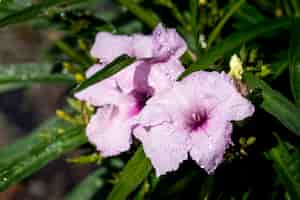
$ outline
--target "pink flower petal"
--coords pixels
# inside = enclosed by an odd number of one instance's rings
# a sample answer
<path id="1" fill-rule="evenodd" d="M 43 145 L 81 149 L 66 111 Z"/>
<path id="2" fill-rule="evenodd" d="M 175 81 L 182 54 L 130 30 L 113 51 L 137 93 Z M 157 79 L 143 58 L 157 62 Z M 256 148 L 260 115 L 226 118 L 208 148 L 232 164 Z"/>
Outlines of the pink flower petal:
<path id="1" fill-rule="evenodd" d="M 221 104 L 216 108 L 216 112 L 218 112 L 217 110 L 225 110 L 227 111 L 223 113 L 227 115 L 228 120 L 233 120 L 235 121 L 242 120 L 248 117 L 252 116 L 255 110 L 254 106 L 246 99 L 239 94 L 238 95 L 234 95 L 225 102 L 222 104 Z"/>
<path id="2" fill-rule="evenodd" d="M 120 116 L 120 112 L 116 106 L 107 105 L 102 107 L 97 110 L 96 114 L 94 114 L 89 123 L 86 130 L 89 141 L 97 147 L 97 150 L 101 152 L 101 155 L 105 157 L 117 155 L 129 149 L 132 142 L 131 134 L 133 121 L 129 119 L 125 119 Z"/>
<path id="3" fill-rule="evenodd" d="M 114 35 L 108 32 L 100 32 L 96 35 L 96 39 L 94 44 L 91 50 L 91 55 L 96 58 L 98 58 L 104 63 L 109 63 L 113 61 L 114 59 L 123 54 L 128 54 L 126 55 L 132 56 L 133 55 L 132 44 L 132 37 L 131 37 L 124 35 Z"/>
<path id="4" fill-rule="evenodd" d="M 184 68 L 178 60 L 174 59 L 171 59 L 165 62 L 157 63 L 156 63 L 151 66 L 151 71 L 150 69 L 148 81 L 149 85 L 155 89 L 156 93 L 162 92 L 169 89 L 173 87 L 174 84 L 179 76 L 184 70 Z"/>
<path id="5" fill-rule="evenodd" d="M 217 119 L 213 119 L 208 122 L 205 128 L 201 129 L 197 132 L 193 133 L 191 136 L 191 142 L 192 144 L 190 152 L 192 159 L 196 161 L 198 165 L 206 170 L 209 174 L 213 172 L 219 164 L 223 161 L 223 157 L 227 148 L 231 142 L 231 138 L 230 138 L 232 130 L 232 126 L 230 122 L 223 120 Z"/>
<path id="6" fill-rule="evenodd" d="M 187 138 L 187 135 L 175 132 L 175 130 L 170 126 L 166 124 L 162 124 L 164 125 L 152 127 L 148 132 L 145 128 L 139 127 L 134 130 L 134 135 L 142 142 L 144 149 L 145 153 L 150 159 L 156 171 L 156 175 L 159 176 L 165 174 L 169 171 L 177 170 L 181 162 L 188 159 L 188 150 L 189 146 Z"/>
<path id="7" fill-rule="evenodd" d="M 222 162 L 225 151 L 231 143 L 231 139 L 232 125 L 230 121 L 243 118 L 252 114 L 254 108 L 251 103 L 240 95 L 234 86 L 232 80 L 222 73 L 212 72 L 196 72 L 182 81 L 173 83 L 173 86 L 163 92 L 155 94 L 152 98 L 147 101 L 147 104 L 141 112 L 138 119 L 140 127 L 144 127 L 145 131 L 150 139 L 141 138 L 141 135 L 136 135 L 142 142 L 144 146 L 146 155 L 150 158 L 157 170 L 160 170 L 158 174 L 168 172 L 167 166 L 177 166 L 173 168 L 175 169 L 179 166 L 168 160 L 160 149 L 168 151 L 161 147 L 164 145 L 170 145 L 175 148 L 179 148 L 176 152 L 182 151 L 186 153 L 186 149 L 183 150 L 176 146 L 172 146 L 179 137 L 187 138 L 186 147 L 192 158 L 203 168 L 209 173 L 213 173 L 217 166 Z M 168 139 L 163 138 L 168 134 Z"/>
<path id="8" fill-rule="evenodd" d="M 166 29 L 161 25 L 163 24 L 159 24 L 155 29 L 153 32 L 154 47 L 153 52 L 154 57 L 156 57 L 162 59 L 166 59 L 171 57 L 177 59 L 179 59 L 183 54 L 186 51 L 187 47 L 185 42 L 182 38 L 176 31 L 175 29 Z"/>
<path id="9" fill-rule="evenodd" d="M 81 91 L 77 92 L 74 96 L 78 99 L 82 101 L 85 101 L 90 104 L 94 106 L 101 106 L 107 104 L 118 104 L 120 100 L 121 97 L 122 99 L 122 94 L 118 88 L 117 84 L 114 80 L 108 79 L 93 85 Z"/>
<path id="10" fill-rule="evenodd" d="M 133 38 L 132 46 L 133 50 L 133 54 L 136 58 L 141 59 L 152 58 L 153 56 L 153 40 L 151 35 L 147 36 L 139 34 L 136 34 L 132 36 Z"/>
<path id="11" fill-rule="evenodd" d="M 165 106 L 157 104 L 158 105 L 147 104 L 145 108 L 146 109 L 143 109 L 139 115 L 138 120 L 139 123 L 146 127 L 158 126 L 164 123 L 170 123 L 172 122 L 172 118 L 170 113 L 169 112 L 168 108 L 165 107 Z"/>

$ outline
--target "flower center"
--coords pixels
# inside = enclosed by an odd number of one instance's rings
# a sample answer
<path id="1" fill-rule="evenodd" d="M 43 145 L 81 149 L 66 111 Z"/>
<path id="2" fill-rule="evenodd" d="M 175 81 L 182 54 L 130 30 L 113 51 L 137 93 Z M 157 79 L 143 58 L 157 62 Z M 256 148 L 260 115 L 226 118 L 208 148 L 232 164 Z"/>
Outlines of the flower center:
<path id="1" fill-rule="evenodd" d="M 208 115 L 206 111 L 200 111 L 196 112 L 192 112 L 192 113 L 188 118 L 186 125 L 190 132 L 192 132 L 196 131 L 200 128 L 203 128 L 205 125 L 208 119 Z"/>
<path id="2" fill-rule="evenodd" d="M 145 106 L 148 99 L 152 97 L 152 91 L 150 90 L 135 90 L 131 92 L 131 94 L 134 98 L 135 102 L 135 105 L 133 109 L 131 110 L 130 115 L 133 116 L 138 114 Z"/>
<path id="3" fill-rule="evenodd" d="M 136 103 L 136 105 L 140 110 L 145 106 L 148 99 L 151 98 L 152 94 L 150 92 L 146 91 L 138 91 L 134 93 L 134 96 L 136 100 L 137 105 Z"/>

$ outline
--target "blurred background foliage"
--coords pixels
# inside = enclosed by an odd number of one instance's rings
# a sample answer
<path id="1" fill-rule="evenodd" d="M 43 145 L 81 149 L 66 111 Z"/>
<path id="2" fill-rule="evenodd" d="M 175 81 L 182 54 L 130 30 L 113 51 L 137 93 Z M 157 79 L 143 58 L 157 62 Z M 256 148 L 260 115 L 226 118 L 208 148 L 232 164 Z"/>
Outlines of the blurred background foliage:
<path id="1" fill-rule="evenodd" d="M 0 146 L 0 191 L 0 199 L 86 199 L 144 199 L 244 199 L 300 199 L 300 167 L 299 146 L 300 124 L 300 55 L 300 28 L 299 24 L 300 4 L 299 0 L 188 0 L 114 0 L 0 0 Z M 257 107 L 255 116 L 244 122 L 235 123 L 233 136 L 234 146 L 226 153 L 226 159 L 213 176 L 209 176 L 191 161 L 185 162 L 178 171 L 157 179 L 141 149 L 136 144 L 132 151 L 124 154 L 117 158 L 103 159 L 95 152 L 94 147 L 88 144 L 84 134 L 84 124 L 94 109 L 71 98 L 73 86 L 84 81 L 84 72 L 96 60 L 90 57 L 89 52 L 97 31 L 107 31 L 120 34 L 150 33 L 160 20 L 168 27 L 175 27 L 188 43 L 189 51 L 181 58 L 187 69 L 182 77 L 200 69 L 223 71 L 229 71 L 229 62 L 232 55 L 237 54 L 243 63 L 244 71 L 244 81 L 251 90 L 248 96 Z M 97 79 L 104 78 L 108 74 L 102 73 Z M 240 84 L 241 89 L 246 85 Z"/>

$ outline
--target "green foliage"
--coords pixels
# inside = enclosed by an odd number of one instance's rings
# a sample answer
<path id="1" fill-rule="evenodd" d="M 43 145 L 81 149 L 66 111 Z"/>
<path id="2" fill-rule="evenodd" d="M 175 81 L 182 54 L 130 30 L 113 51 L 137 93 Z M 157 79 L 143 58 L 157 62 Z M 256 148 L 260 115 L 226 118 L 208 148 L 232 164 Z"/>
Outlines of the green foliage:
<path id="1" fill-rule="evenodd" d="M 107 174 L 107 169 L 102 167 L 101 167 L 92 173 L 86 178 L 77 186 L 72 190 L 70 194 L 67 195 L 66 200 L 87 200 L 92 199 L 92 198 L 104 185 L 103 179 L 100 177 L 103 176 L 106 172 Z"/>
<path id="2" fill-rule="evenodd" d="M 238 11 L 241 6 L 245 3 L 245 0 L 240 0 L 236 2 L 233 2 L 233 4 L 229 4 L 228 7 L 229 10 L 223 18 L 219 23 L 215 29 L 211 32 L 208 38 L 208 46 L 210 47 L 211 45 L 217 37 L 221 31 L 223 27 L 228 20 L 234 13 Z"/>
<path id="3" fill-rule="evenodd" d="M 112 190 L 108 197 L 108 200 L 119 200 L 126 199 L 143 181 L 149 174 L 152 169 L 151 161 L 147 159 L 143 151 L 142 147 L 139 147 L 138 149 L 130 160 L 126 165 L 120 175 L 119 181 L 117 183 Z"/>
<path id="4" fill-rule="evenodd" d="M 292 33 L 292 38 L 290 43 L 289 54 L 289 63 L 290 79 L 290 83 L 293 96 L 297 105 L 300 105 L 300 30 L 299 25 L 300 27 L 300 21 L 299 19 L 295 19 L 293 24 Z"/>
<path id="5" fill-rule="evenodd" d="M 69 74 L 57 73 L 51 73 L 52 67 L 54 65 L 47 63 L 27 63 L 25 64 L 11 64 L 7 65 L 1 64 L 0 67 L 0 84 L 16 84 L 25 86 L 39 83 L 66 84 L 74 84 L 75 82 L 74 78 Z"/>
<path id="6" fill-rule="evenodd" d="M 65 159 L 71 164 L 98 164 L 99 168 L 67 195 L 65 199 L 82 199 L 105 198 L 108 193 L 108 200 L 137 199 L 189 199 L 193 198 L 204 199 L 300 199 L 299 160 L 298 136 L 300 135 L 300 77 L 299 49 L 300 44 L 299 17 L 300 5 L 296 0 L 282 1 L 244 1 L 191 0 L 187 1 L 163 0 L 148 1 L 144 0 L 91 0 L 87 1 L 73 0 L 4 0 L 0 1 L 0 28 L 27 21 L 33 22 L 34 28 L 49 29 L 55 36 L 51 47 L 49 63 L 0 64 L 0 92 L 4 92 L 17 88 L 23 88 L 37 84 L 59 84 L 65 86 L 73 86 L 77 82 L 81 82 L 72 91 L 79 91 L 112 76 L 134 62 L 136 58 L 131 58 L 125 55 L 119 57 L 88 79 L 84 78 L 85 70 L 98 60 L 90 58 L 89 51 L 94 41 L 96 32 L 101 31 L 130 34 L 140 32 L 147 33 L 160 22 L 169 27 L 175 27 L 188 43 L 188 50 L 182 59 L 187 70 L 178 78 L 181 79 L 193 72 L 201 70 L 227 71 L 229 60 L 233 53 L 240 54 L 243 63 L 245 83 L 251 88 L 250 94 L 257 98 L 251 98 L 254 104 L 259 105 L 263 109 L 257 109 L 254 117 L 244 122 L 235 123 L 232 139 L 236 145 L 229 150 L 223 165 L 219 167 L 214 175 L 207 176 L 196 166 L 188 162 L 183 164 L 178 171 L 158 178 L 152 172 L 151 163 L 146 157 L 141 146 L 135 153 L 130 152 L 117 158 L 102 158 L 96 150 L 74 158 Z M 53 118 L 46 122 L 31 134 L 0 150 L 0 187 L 1 191 L 29 176 L 51 161 L 87 142 L 83 126 L 78 124 L 86 123 L 95 110 L 86 104 L 69 98 L 68 102 L 76 113 L 75 117 L 63 112 L 58 112 L 65 121 Z M 247 175 L 258 164 L 262 172 L 255 172 L 261 181 Z M 273 146 L 270 133 L 277 129 L 281 135 L 276 135 L 277 143 Z M 266 179 L 270 185 L 263 189 L 255 185 Z M 117 166 L 118 178 L 108 164 Z M 119 171 L 126 160 L 129 160 L 123 170 Z M 286 84 L 290 83 L 291 91 L 287 90 Z M 289 68 L 289 77 L 285 72 Z M 269 170 L 272 176 L 266 175 Z M 132 145 L 136 148 L 136 140 Z M 292 96 L 295 104 L 290 101 Z M 240 82 L 242 91 L 244 85 Z"/>
<path id="7" fill-rule="evenodd" d="M 49 9 L 55 6 L 59 6 L 67 4 L 79 3 L 81 1 L 79 0 L 45 0 L 40 3 L 36 4 L 35 4 L 29 7 L 27 7 L 19 11 L 14 12 L 11 14 L 1 19 L 0 20 L 0 27 L 3 27 L 10 24 L 14 24 L 22 22 L 33 19 L 47 11 Z"/>
<path id="8" fill-rule="evenodd" d="M 271 114 L 279 120 L 280 122 L 294 133 L 298 135 L 300 135 L 300 125 L 299 121 L 300 117 L 300 109 L 298 108 L 286 98 L 281 94 L 277 91 L 274 90 L 263 81 L 254 76 L 253 74 L 247 73 L 244 77 L 247 84 L 253 89 L 257 88 L 262 90 L 262 94 L 263 100 L 262 105 L 261 103 L 262 108 Z"/>
<path id="9" fill-rule="evenodd" d="M 270 151 L 266 153 L 267 158 L 268 158 L 273 161 L 273 165 L 275 169 L 279 176 L 280 180 L 284 185 L 288 192 L 291 199 L 300 199 L 300 179 L 299 175 L 300 167 L 300 155 L 299 148 L 296 147 L 286 142 L 282 141 L 282 140 L 276 133 L 275 135 L 277 139 L 277 145 L 270 150 Z"/>
<path id="10" fill-rule="evenodd" d="M 47 137 L 54 137 L 56 136 L 46 132 L 47 131 L 48 129 L 52 129 L 53 126 L 54 128 L 54 133 L 58 134 L 58 133 L 55 127 L 62 127 L 67 125 L 66 123 L 56 118 L 52 118 L 42 124 L 35 130 L 32 133 L 25 137 L 6 147 L 1 149 L 0 152 L 0 169 L 5 168 L 5 166 L 11 165 L 13 163 L 19 160 L 22 160 L 22 158 L 28 156 L 34 147 L 44 143 L 45 142 L 43 139 L 43 134 L 41 134 L 41 132 L 45 132 Z"/>
<path id="11" fill-rule="evenodd" d="M 56 159 L 64 153 L 76 148 L 85 143 L 87 140 L 82 127 L 71 127 L 56 119 L 52 119 L 50 122 L 46 122 L 42 127 L 38 129 L 31 135 L 0 151 L 1 158 L 0 173 L 0 190 L 2 191 L 11 185 L 27 177 L 45 165 L 50 161 Z"/>
<path id="12" fill-rule="evenodd" d="M 118 3 L 125 7 L 133 14 L 137 17 L 143 22 L 151 28 L 154 28 L 159 22 L 160 21 L 158 16 L 153 12 L 151 10 L 147 10 L 130 0 L 117 0 Z"/>
<path id="13" fill-rule="evenodd" d="M 130 57 L 126 55 L 122 55 L 109 64 L 104 68 L 93 75 L 84 81 L 76 88 L 75 87 L 75 91 L 79 91 L 84 89 L 90 86 L 91 85 L 101 81 L 124 69 L 124 68 L 133 63 L 135 59 Z"/>
<path id="14" fill-rule="evenodd" d="M 189 66 L 185 71 L 180 77 L 179 80 L 186 76 L 193 72 L 201 70 L 208 69 L 212 65 L 219 59 L 227 53 L 232 52 L 236 48 L 240 46 L 248 41 L 266 33 L 275 31 L 279 29 L 285 28 L 291 25 L 291 20 L 284 19 L 280 20 L 269 21 L 248 27 L 247 29 L 232 34 L 226 38 L 221 42 L 215 46 L 209 49 L 202 57 L 198 59 L 198 61 Z"/>

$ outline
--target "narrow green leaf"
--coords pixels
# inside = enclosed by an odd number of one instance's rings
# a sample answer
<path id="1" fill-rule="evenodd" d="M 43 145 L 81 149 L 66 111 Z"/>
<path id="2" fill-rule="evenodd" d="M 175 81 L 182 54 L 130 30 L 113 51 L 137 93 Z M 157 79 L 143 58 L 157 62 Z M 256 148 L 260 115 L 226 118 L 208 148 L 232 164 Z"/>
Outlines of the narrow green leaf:
<path id="1" fill-rule="evenodd" d="M 233 17 L 234 17 L 236 21 L 234 25 L 236 28 L 241 29 L 246 28 L 247 26 L 261 23 L 268 19 L 268 17 L 264 15 L 258 10 L 256 6 L 253 5 L 246 2 L 245 2 L 235 14 Z"/>
<path id="2" fill-rule="evenodd" d="M 284 60 L 280 60 L 273 63 L 271 63 L 272 75 L 273 73 L 272 77 L 273 79 L 277 79 L 288 67 L 288 60 L 286 59 Z"/>
<path id="3" fill-rule="evenodd" d="M 47 83 L 62 84 L 60 83 L 69 84 L 74 84 L 75 82 L 74 78 L 71 75 L 58 73 L 51 73 L 52 65 L 47 63 L 28 63 L 26 64 L 15 64 L 3 65 L 3 63 L 0 67 L 0 84 L 8 84 L 29 85 L 35 83 Z"/>
<path id="4" fill-rule="evenodd" d="M 144 8 L 138 5 L 138 4 L 131 0 L 117 0 L 117 2 L 128 9 L 131 13 L 137 17 L 143 22 L 151 28 L 153 28 L 158 24 L 160 20 L 158 16 L 152 11 L 151 10 L 147 10 Z"/>
<path id="5" fill-rule="evenodd" d="M 295 12 L 295 16 L 300 17 L 300 4 L 298 0 L 291 0 L 291 3 L 293 7 Z"/>
<path id="6" fill-rule="evenodd" d="M 0 150 L 0 170 L 6 166 L 8 166 L 17 161 L 21 160 L 25 157 L 29 155 L 37 146 L 41 146 L 45 144 L 49 139 L 57 137 L 59 133 L 58 129 L 63 129 L 68 128 L 71 126 L 70 125 L 59 119 L 55 117 L 53 117 L 43 123 L 29 135 L 22 138 L 18 140 L 14 143 L 7 146 L 1 149 Z"/>
<path id="7" fill-rule="evenodd" d="M 223 27 L 228 20 L 234 13 L 238 11 L 241 6 L 245 3 L 245 0 L 238 0 L 240 1 L 234 1 L 234 3 L 229 5 L 228 6 L 228 11 L 222 19 L 218 24 L 216 27 L 211 33 L 208 38 L 208 47 L 212 46 L 211 45 L 215 40 L 220 33 Z"/>
<path id="8" fill-rule="evenodd" d="M 61 5 L 77 3 L 81 2 L 81 0 L 42 0 L 41 3 L 33 5 L 29 7 L 19 11 L 13 13 L 1 19 L 0 20 L 0 27 L 3 27 L 10 24 L 14 24 L 28 20 L 32 19 L 36 19 L 38 15 L 45 13 L 48 9 L 53 7 L 56 6 L 61 6 Z"/>
<path id="9" fill-rule="evenodd" d="M 100 164 L 102 160 L 102 158 L 99 153 L 91 153 L 93 154 L 78 156 L 80 157 L 71 158 L 69 158 L 68 157 L 67 162 L 77 164 L 82 164 L 95 163 Z"/>
<path id="10" fill-rule="evenodd" d="M 107 169 L 102 167 L 101 167 L 87 177 L 86 179 L 73 189 L 70 194 L 67 195 L 66 200 L 87 200 L 92 199 L 93 196 L 104 186 L 104 182 L 102 178 L 100 177 L 103 176 L 107 171 Z"/>
<path id="11" fill-rule="evenodd" d="M 300 105 L 300 21 L 299 19 L 295 19 L 292 28 L 292 36 L 290 44 L 289 53 L 289 65 L 290 83 L 293 96 L 297 105 Z"/>
<path id="12" fill-rule="evenodd" d="M 121 173 L 119 182 L 116 184 L 111 192 L 108 197 L 108 200 L 125 200 L 143 181 L 148 175 L 152 169 L 152 166 L 150 161 L 145 155 L 142 147 L 139 147 L 135 154 L 134 155 L 131 159 L 126 165 L 124 169 Z"/>
<path id="13" fill-rule="evenodd" d="M 1 1 L 0 2 L 0 18 L 6 17 L 8 15 L 12 13 L 17 11 L 18 10 L 23 9 L 27 7 L 32 5 L 32 0 L 21 0 L 23 1 L 15 0 L 3 0 Z"/>
<path id="14" fill-rule="evenodd" d="M 84 68 L 88 68 L 89 67 L 93 64 L 92 60 L 85 57 L 78 53 L 71 47 L 68 44 L 61 40 L 60 40 L 55 43 L 57 47 L 70 57 L 73 60 L 79 64 L 81 64 Z"/>
<path id="15" fill-rule="evenodd" d="M 275 169 L 279 176 L 279 178 L 282 183 L 288 192 L 291 198 L 289 199 L 300 199 L 300 178 L 299 174 L 300 168 L 300 154 L 299 149 L 293 146 L 282 141 L 279 136 L 275 134 L 276 137 L 278 142 L 277 146 L 273 147 L 270 151 L 266 153 L 267 158 L 271 159 L 273 161 L 273 165 Z"/>
<path id="16" fill-rule="evenodd" d="M 199 58 L 197 62 L 189 66 L 185 71 L 179 78 L 179 80 L 191 73 L 199 70 L 208 69 L 212 65 L 219 59 L 227 53 L 233 50 L 246 42 L 266 33 L 275 31 L 281 28 L 285 28 L 291 25 L 291 20 L 281 19 L 282 20 L 277 20 L 265 22 L 258 25 L 254 25 L 244 30 L 234 33 L 215 46 L 211 48 L 204 54 Z"/>
<path id="17" fill-rule="evenodd" d="M 274 90 L 263 81 L 256 77 L 252 74 L 248 73 L 244 73 L 244 78 L 247 84 L 253 89 L 257 88 L 262 90 L 263 101 L 261 105 L 263 109 L 272 115 L 276 118 L 286 127 L 295 134 L 300 136 L 300 125 L 299 121 L 300 117 L 300 109 L 298 108 L 285 97 L 277 91 Z"/>
<path id="18" fill-rule="evenodd" d="M 117 58 L 111 63 L 106 66 L 106 67 L 99 71 L 89 78 L 81 83 L 76 89 L 75 87 L 75 91 L 79 91 L 84 89 L 90 86 L 107 78 L 122 70 L 126 67 L 131 64 L 136 60 L 126 55 L 122 55 Z"/>
<path id="19" fill-rule="evenodd" d="M 55 127 L 53 127 L 49 129 L 44 129 L 40 132 L 26 138 L 16 143 L 16 144 L 1 151 L 1 160 L 4 160 L 1 165 L 0 170 L 0 191 L 4 190 L 11 185 L 27 177 L 36 171 L 44 166 L 49 162 L 57 158 L 64 153 L 78 147 L 88 141 L 85 135 L 82 127 L 74 127 L 66 129 Z M 4 158 L 13 154 L 13 153 L 20 154 L 6 160 L 6 158 Z"/>
<path id="20" fill-rule="evenodd" d="M 154 3 L 165 7 L 168 8 L 171 12 L 171 13 L 176 20 L 182 25 L 186 25 L 185 19 L 184 18 L 182 14 L 175 3 L 170 0 L 157 0 L 155 1 L 154 2 Z"/>

